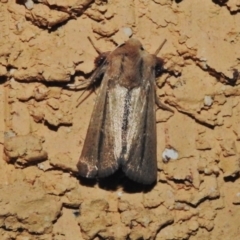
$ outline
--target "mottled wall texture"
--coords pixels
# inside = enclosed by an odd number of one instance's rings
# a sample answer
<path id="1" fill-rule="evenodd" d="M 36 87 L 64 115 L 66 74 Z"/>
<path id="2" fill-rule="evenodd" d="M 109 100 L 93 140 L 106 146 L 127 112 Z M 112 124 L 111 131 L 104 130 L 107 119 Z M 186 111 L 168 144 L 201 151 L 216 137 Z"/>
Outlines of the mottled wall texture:
<path id="1" fill-rule="evenodd" d="M 0 240 L 53 240 L 105 239 L 210 240 L 238 240 L 240 236 L 240 89 L 240 2 L 236 0 L 60 0 L 0 0 L 0 131 L 0 150 L 2 154 L 0 161 Z M 119 173 L 109 179 L 98 181 L 85 181 L 78 178 L 76 165 L 80 155 L 96 97 L 97 88 L 94 92 L 68 89 L 67 84 L 79 83 L 85 79 L 89 79 L 94 68 L 94 59 L 99 55 L 87 37 L 90 37 L 95 46 L 102 51 L 112 51 L 120 44 L 127 40 L 131 36 L 139 39 L 148 52 L 153 53 L 166 38 L 166 43 L 159 54 L 165 61 L 165 67 L 168 71 L 157 79 L 157 96 L 175 112 L 156 109 L 157 137 L 158 179 L 154 186 L 138 186 Z"/>

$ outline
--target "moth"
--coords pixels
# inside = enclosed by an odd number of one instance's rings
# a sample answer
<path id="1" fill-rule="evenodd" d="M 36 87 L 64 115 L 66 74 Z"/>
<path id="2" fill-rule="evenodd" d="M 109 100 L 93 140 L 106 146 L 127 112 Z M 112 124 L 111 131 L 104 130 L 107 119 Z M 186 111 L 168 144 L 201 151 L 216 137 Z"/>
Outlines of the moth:
<path id="1" fill-rule="evenodd" d="M 157 56 L 158 50 L 153 54 L 149 54 L 143 47 L 139 40 L 131 38 L 113 51 L 100 54 L 95 61 L 96 68 L 90 80 L 90 85 L 102 78 L 100 88 L 93 111 L 80 158 L 77 165 L 80 176 L 88 178 L 102 178 L 110 175 L 120 168 L 130 180 L 143 184 L 151 184 L 155 182 L 157 178 L 156 134 L 155 105 L 157 101 L 155 90 L 155 78 L 159 76 L 163 69 L 163 60 Z"/>

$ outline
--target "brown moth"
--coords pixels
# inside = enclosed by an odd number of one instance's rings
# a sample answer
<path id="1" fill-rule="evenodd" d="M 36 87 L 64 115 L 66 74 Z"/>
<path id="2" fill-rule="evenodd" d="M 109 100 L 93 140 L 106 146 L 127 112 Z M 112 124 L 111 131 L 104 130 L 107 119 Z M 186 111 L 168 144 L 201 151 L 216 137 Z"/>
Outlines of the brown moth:
<path id="1" fill-rule="evenodd" d="M 155 182 L 157 178 L 156 136 L 155 105 L 156 100 L 155 96 L 155 78 L 159 76 L 163 69 L 163 60 L 156 56 L 159 50 L 153 55 L 144 50 L 140 41 L 134 39 L 130 39 L 113 51 L 101 54 L 95 61 L 97 67 L 90 81 L 90 85 L 98 79 L 102 77 L 102 81 L 90 122 L 80 158 L 77 165 L 80 176 L 88 178 L 100 178 L 108 176 L 114 173 L 120 167 L 127 177 L 139 183 L 146 184 L 151 184 Z"/>

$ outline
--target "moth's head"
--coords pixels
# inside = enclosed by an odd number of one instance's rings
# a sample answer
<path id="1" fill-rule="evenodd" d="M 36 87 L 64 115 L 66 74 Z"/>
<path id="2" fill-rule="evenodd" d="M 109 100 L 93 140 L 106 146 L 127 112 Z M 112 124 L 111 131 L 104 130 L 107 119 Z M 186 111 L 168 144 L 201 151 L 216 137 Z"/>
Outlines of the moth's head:
<path id="1" fill-rule="evenodd" d="M 144 50 L 144 49 L 140 41 L 136 39 L 132 38 L 130 38 L 130 39 L 126 41 L 123 45 L 127 46 L 128 47 L 135 48 L 140 50 Z"/>

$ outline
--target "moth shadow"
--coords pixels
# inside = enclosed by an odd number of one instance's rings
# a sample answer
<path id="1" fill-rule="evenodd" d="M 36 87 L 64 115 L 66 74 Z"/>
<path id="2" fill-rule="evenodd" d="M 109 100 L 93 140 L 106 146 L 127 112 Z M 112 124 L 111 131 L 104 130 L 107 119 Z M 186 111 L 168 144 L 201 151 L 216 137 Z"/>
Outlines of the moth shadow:
<path id="1" fill-rule="evenodd" d="M 129 193 L 148 192 L 152 190 L 156 183 L 154 183 L 150 185 L 146 185 L 138 183 L 137 183 L 126 177 L 122 170 L 120 169 L 113 174 L 107 177 L 98 179 L 90 179 L 79 176 L 77 176 L 78 179 L 81 185 L 89 187 L 94 187 L 97 183 L 100 189 L 101 188 L 108 191 L 115 191 L 120 190 L 118 189 L 122 187 L 123 191 Z"/>
<path id="2" fill-rule="evenodd" d="M 131 193 L 146 192 L 151 191 L 151 190 L 155 185 L 157 183 L 154 183 L 150 185 L 146 185 L 138 183 L 137 183 L 126 177 L 122 170 L 120 169 L 117 171 L 112 175 L 108 177 L 104 178 L 98 180 L 98 183 L 99 187 L 106 190 L 115 191 L 119 189 L 121 187 L 123 188 L 124 192 Z"/>
<path id="3" fill-rule="evenodd" d="M 97 181 L 96 179 L 92 179 L 86 178 L 79 176 L 77 176 L 77 178 L 81 185 L 85 186 L 92 187 L 95 185 L 96 185 Z"/>

